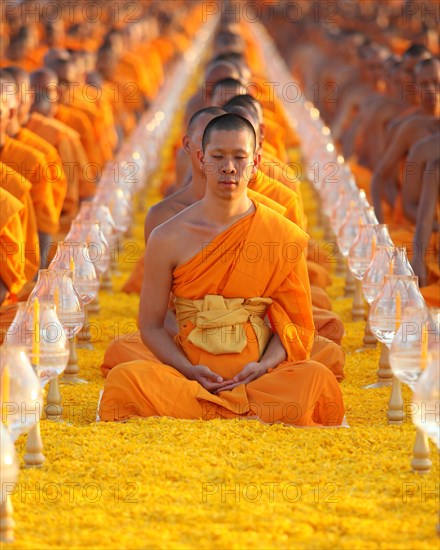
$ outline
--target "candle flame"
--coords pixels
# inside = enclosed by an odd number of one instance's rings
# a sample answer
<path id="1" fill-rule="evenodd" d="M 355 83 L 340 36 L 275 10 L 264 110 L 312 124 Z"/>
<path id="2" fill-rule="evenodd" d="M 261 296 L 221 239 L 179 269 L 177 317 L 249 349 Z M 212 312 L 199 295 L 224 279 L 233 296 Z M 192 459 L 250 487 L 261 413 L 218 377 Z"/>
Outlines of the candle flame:
<path id="1" fill-rule="evenodd" d="M 59 306 L 59 289 L 57 286 L 54 291 L 54 301 L 56 309 L 57 313 L 58 312 Z"/>
<path id="2" fill-rule="evenodd" d="M 376 235 L 373 235 L 372 244 L 372 257 L 373 259 L 376 251 L 376 248 L 377 244 Z"/>
<path id="3" fill-rule="evenodd" d="M 40 324 L 39 320 L 40 314 L 40 306 L 38 298 L 35 298 L 33 305 L 33 325 L 34 333 L 32 350 L 33 360 L 34 365 L 37 366 L 39 365 L 40 343 Z"/>
<path id="4" fill-rule="evenodd" d="M 401 323 L 401 296 L 400 291 L 397 291 L 396 294 L 396 332 L 399 328 Z"/>
<path id="5" fill-rule="evenodd" d="M 426 369 L 428 360 L 428 336 L 426 323 L 422 323 L 421 338 L 421 369 L 422 371 Z"/>

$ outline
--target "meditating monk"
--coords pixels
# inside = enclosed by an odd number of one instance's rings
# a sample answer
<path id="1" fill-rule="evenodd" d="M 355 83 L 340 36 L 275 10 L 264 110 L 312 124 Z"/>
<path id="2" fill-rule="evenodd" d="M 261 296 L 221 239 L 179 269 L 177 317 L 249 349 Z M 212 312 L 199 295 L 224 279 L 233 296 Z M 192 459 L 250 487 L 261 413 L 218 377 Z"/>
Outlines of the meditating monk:
<path id="1" fill-rule="evenodd" d="M 257 165 L 255 132 L 249 123 L 237 115 L 227 114 L 212 120 L 205 130 L 199 158 L 206 181 L 205 197 L 153 231 L 147 244 L 144 281 L 141 297 L 140 328 L 142 339 L 158 359 L 121 364 L 112 370 L 107 377 L 100 407 L 100 415 L 103 420 L 122 420 L 132 417 L 165 416 L 194 419 L 256 417 L 265 422 L 280 422 L 301 426 L 341 425 L 344 413 L 341 391 L 334 375 L 322 364 L 309 360 L 314 334 L 308 278 L 304 255 L 308 236 L 285 218 L 247 197 L 247 183 Z M 173 340 L 163 326 L 170 293 L 174 294 L 179 333 Z M 236 139 L 230 139 L 232 129 Z"/>
<path id="2" fill-rule="evenodd" d="M 45 159 L 45 163 L 44 167 L 52 186 L 54 203 L 59 220 L 67 190 L 67 178 L 61 160 L 55 147 L 40 136 L 28 128 L 29 117 L 34 95 L 30 86 L 30 82 L 28 73 L 19 67 L 12 66 L 0 71 L 3 75 L 7 75 L 11 86 L 10 93 L 8 94 L 10 107 L 10 115 L 8 127 L 8 134 L 19 142 L 32 147 L 44 155 Z"/>
<path id="3" fill-rule="evenodd" d="M 24 274 L 28 282 L 32 280 L 37 273 L 40 266 L 40 254 L 39 241 L 36 217 L 31 195 L 31 183 L 17 172 L 2 162 L 0 162 L 0 187 L 4 189 L 18 200 L 23 206 L 19 213 L 23 234 L 24 240 L 20 245 L 20 258 L 24 265 Z"/>
<path id="4" fill-rule="evenodd" d="M 408 153 L 402 179 L 402 199 L 403 213 L 409 221 L 416 223 L 417 221 L 421 195 L 424 184 L 422 183 L 427 164 L 437 159 L 440 155 L 440 125 L 436 133 L 425 136 L 415 142 L 411 147 Z M 434 228 L 438 231 L 438 225 Z"/>
<path id="5" fill-rule="evenodd" d="M 431 288 L 428 288 L 424 294 L 425 298 L 433 307 L 440 307 L 440 290 L 439 275 L 440 269 L 438 242 L 438 225 L 440 221 L 437 218 L 437 249 L 431 247 L 431 237 L 435 223 L 436 214 L 438 213 L 439 203 L 440 173 L 440 156 L 437 149 L 437 157 L 427 161 L 423 176 L 423 183 L 420 195 L 416 224 L 413 243 L 414 247 L 411 263 L 422 287 L 428 284 L 427 262 L 431 262 L 437 270 L 436 276 Z"/>
<path id="6" fill-rule="evenodd" d="M 46 170 L 46 159 L 43 153 L 30 146 L 8 136 L 6 130 L 9 124 L 11 113 L 11 102 L 13 98 L 7 91 L 11 82 L 3 80 L 0 84 L 0 117 L 2 121 L 0 128 L 0 161 L 17 172 L 31 184 L 30 192 L 36 217 L 40 244 L 41 261 L 44 261 L 44 253 L 52 235 L 57 234 L 59 227 L 59 212 L 55 203 L 53 184 Z"/>
<path id="7" fill-rule="evenodd" d="M 208 123 L 215 118 L 225 113 L 222 109 L 213 107 L 205 109 L 193 115 L 188 126 L 187 134 L 183 138 L 183 146 L 190 159 L 192 167 L 192 173 L 191 182 L 181 190 L 153 206 L 149 210 L 145 221 L 144 234 L 146 244 L 151 233 L 155 228 L 168 220 L 179 212 L 203 198 L 206 188 L 204 178 L 197 156 L 197 151 L 201 149 L 203 133 Z M 338 316 L 332 312 L 313 306 L 313 318 L 317 334 L 315 338 L 311 352 L 312 359 L 321 362 L 333 371 L 338 380 L 342 380 L 345 375 L 343 370 L 345 359 L 344 353 L 339 346 L 344 332 L 344 327 Z M 101 369 L 105 377 L 109 370 L 118 364 L 130 360 L 151 356 L 151 352 L 144 346 L 137 335 L 133 335 L 129 342 L 117 341 L 111 344 L 106 351 Z M 144 272 L 144 258 L 140 259 L 123 289 L 127 292 L 135 292 L 140 293 Z M 253 191 L 248 188 L 247 192 L 249 197 L 279 213 L 284 214 L 283 207 L 263 195 Z M 166 318 L 166 326 L 170 332 L 174 332 L 175 320 L 175 315 L 169 311 Z M 231 139 L 235 135 L 231 130 Z"/>
<path id="8" fill-rule="evenodd" d="M 33 131 L 55 146 L 61 158 L 68 181 L 68 186 L 65 200 L 63 206 L 63 216 L 68 219 L 74 217 L 78 209 L 80 200 L 93 197 L 96 188 L 94 178 L 90 177 L 87 169 L 89 158 L 82 144 L 80 134 L 75 130 L 55 117 L 59 108 L 57 87 L 58 81 L 56 74 L 47 67 L 31 73 L 31 87 L 35 94 L 28 126 Z"/>
<path id="9" fill-rule="evenodd" d="M 20 215 L 20 212 L 25 208 L 23 204 L 4 188 L 0 186 L 0 269 L 0 305 L 7 304 L 10 299 L 17 295 L 23 287 L 27 280 L 25 272 L 25 264 L 21 259 L 22 248 L 25 241 Z"/>
<path id="10" fill-rule="evenodd" d="M 214 86 L 212 92 L 211 101 L 210 106 L 217 106 L 221 107 L 231 99 L 237 95 L 246 94 L 247 90 L 245 86 L 241 81 L 231 78 L 227 78 L 217 82 Z"/>

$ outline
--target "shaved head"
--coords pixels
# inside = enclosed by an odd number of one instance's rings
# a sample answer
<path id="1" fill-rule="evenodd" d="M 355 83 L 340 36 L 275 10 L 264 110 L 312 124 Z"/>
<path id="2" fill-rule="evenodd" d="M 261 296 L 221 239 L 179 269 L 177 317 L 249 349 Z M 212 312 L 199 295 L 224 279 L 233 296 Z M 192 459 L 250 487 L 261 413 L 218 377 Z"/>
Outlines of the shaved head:
<path id="1" fill-rule="evenodd" d="M 247 91 L 245 86 L 238 80 L 230 78 L 226 78 L 216 83 L 213 90 L 212 99 L 212 104 L 217 106 L 221 106 L 225 104 L 228 100 L 237 95 L 244 95 Z"/>
<path id="2" fill-rule="evenodd" d="M 225 114 L 225 110 L 221 108 L 217 107 L 209 107 L 200 110 L 193 115 L 190 120 L 188 124 L 187 131 L 186 133 L 191 136 L 193 132 L 195 127 L 200 119 L 205 116 L 216 117 Z"/>
<path id="3" fill-rule="evenodd" d="M 213 138 L 213 134 L 218 131 L 225 131 L 230 132 L 237 131 L 245 131 L 251 140 L 252 150 L 255 151 L 256 147 L 256 136 L 255 131 L 251 123 L 247 120 L 235 114 L 229 113 L 217 117 L 208 124 L 203 134 L 202 145 L 203 152 L 205 152 L 207 146 Z"/>

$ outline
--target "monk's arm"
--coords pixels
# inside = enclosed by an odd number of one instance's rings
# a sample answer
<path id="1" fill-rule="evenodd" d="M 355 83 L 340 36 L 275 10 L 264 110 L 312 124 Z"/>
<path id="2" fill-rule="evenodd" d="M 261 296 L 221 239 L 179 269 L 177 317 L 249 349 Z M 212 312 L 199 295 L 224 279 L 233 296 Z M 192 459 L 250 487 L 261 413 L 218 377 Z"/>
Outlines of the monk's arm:
<path id="1" fill-rule="evenodd" d="M 383 223 L 383 218 L 381 200 L 385 194 L 385 188 L 389 183 L 389 177 L 393 176 L 393 172 L 396 168 L 399 161 L 403 158 L 409 147 L 409 143 L 408 128 L 404 124 L 399 130 L 393 141 L 389 145 L 374 172 L 371 183 L 371 192 L 376 215 L 380 223 Z"/>
<path id="2" fill-rule="evenodd" d="M 144 226 L 144 237 L 145 245 L 147 245 L 149 237 L 152 231 L 165 220 L 160 220 L 156 212 L 155 206 L 152 206 L 148 211 L 145 219 Z"/>
<path id="3" fill-rule="evenodd" d="M 262 357 L 259 362 L 266 373 L 270 368 L 274 368 L 280 364 L 281 362 L 285 361 L 287 357 L 287 353 L 277 333 L 275 333 L 271 339 Z"/>
<path id="4" fill-rule="evenodd" d="M 423 178 L 423 186 L 417 216 L 416 230 L 414 236 L 414 254 L 411 263 L 415 273 L 419 278 L 420 286 L 425 286 L 427 283 L 427 276 L 425 262 L 426 256 L 429 252 L 428 248 L 435 218 L 435 214 L 439 198 L 440 164 L 440 159 L 439 158 L 428 163 Z"/>
<path id="5" fill-rule="evenodd" d="M 419 203 L 422 190 L 422 181 L 426 163 L 436 158 L 440 149 L 439 136 L 430 136 L 417 141 L 410 149 L 405 166 L 402 182 L 402 196 L 403 210 L 406 217 L 412 222 L 416 222 Z"/>
<path id="6" fill-rule="evenodd" d="M 145 345 L 164 363 L 172 366 L 185 376 L 189 378 L 191 363 L 179 350 L 164 326 L 172 283 L 172 272 L 173 268 L 168 251 L 169 245 L 166 238 L 154 231 L 148 240 L 144 260 L 144 276 L 140 299 L 139 318 L 139 325 L 141 338 Z"/>
<path id="7" fill-rule="evenodd" d="M 8 289 L 6 285 L 2 279 L 0 277 L 0 306 L 4 301 L 8 293 Z"/>

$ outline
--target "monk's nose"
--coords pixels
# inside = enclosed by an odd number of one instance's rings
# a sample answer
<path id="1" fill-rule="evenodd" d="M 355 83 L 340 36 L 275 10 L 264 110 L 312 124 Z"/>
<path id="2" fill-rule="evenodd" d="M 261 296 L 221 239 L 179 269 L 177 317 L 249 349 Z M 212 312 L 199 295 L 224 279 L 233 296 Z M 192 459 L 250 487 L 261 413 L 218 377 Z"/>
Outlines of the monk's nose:
<path id="1" fill-rule="evenodd" d="M 223 171 L 227 173 L 235 173 L 236 171 L 236 169 L 232 159 L 227 159 L 224 164 L 223 167 Z"/>

